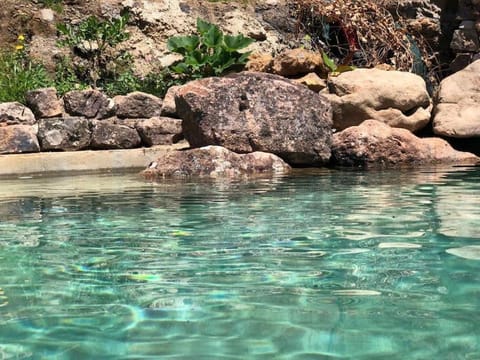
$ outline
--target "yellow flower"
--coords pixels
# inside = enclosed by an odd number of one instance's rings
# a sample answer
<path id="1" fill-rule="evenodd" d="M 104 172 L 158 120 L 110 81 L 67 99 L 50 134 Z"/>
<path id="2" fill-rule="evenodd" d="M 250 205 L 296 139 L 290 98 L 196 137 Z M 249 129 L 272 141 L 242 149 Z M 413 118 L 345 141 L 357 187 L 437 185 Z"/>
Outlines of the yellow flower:
<path id="1" fill-rule="evenodd" d="M 20 51 L 24 49 L 24 46 L 19 44 L 20 45 L 16 45 L 15 48 L 16 51 Z"/>
<path id="2" fill-rule="evenodd" d="M 25 36 L 22 34 L 20 34 L 17 39 L 19 39 L 17 40 L 21 42 L 25 41 Z"/>

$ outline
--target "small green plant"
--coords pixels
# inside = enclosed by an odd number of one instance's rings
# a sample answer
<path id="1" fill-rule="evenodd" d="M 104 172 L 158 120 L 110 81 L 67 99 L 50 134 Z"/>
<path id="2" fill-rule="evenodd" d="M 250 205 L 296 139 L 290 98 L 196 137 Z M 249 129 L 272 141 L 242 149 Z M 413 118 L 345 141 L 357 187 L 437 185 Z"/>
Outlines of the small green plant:
<path id="1" fill-rule="evenodd" d="M 355 66 L 347 65 L 337 65 L 334 60 L 327 55 L 323 50 L 322 52 L 322 56 L 324 64 L 328 67 L 330 76 L 337 76 L 344 72 L 351 71 L 355 70 L 357 68 Z"/>
<path id="2" fill-rule="evenodd" d="M 200 78 L 211 76 L 218 76 L 241 66 L 245 65 L 251 52 L 240 53 L 238 50 L 243 49 L 255 41 L 253 39 L 240 35 L 233 36 L 225 34 L 215 25 L 198 18 L 197 21 L 197 29 L 198 35 L 180 36 L 173 37 L 168 40 L 167 46 L 170 51 L 183 55 L 183 60 L 175 65 L 171 66 L 171 70 L 185 80 Z"/>
<path id="3" fill-rule="evenodd" d="M 113 78 L 124 72 L 126 67 L 130 66 L 131 60 L 130 55 L 124 52 L 115 51 L 116 46 L 130 37 L 126 29 L 126 27 L 129 17 L 127 13 L 118 18 L 107 20 L 100 20 L 93 16 L 88 17 L 87 19 L 76 25 L 72 25 L 63 23 L 56 26 L 63 38 L 59 42 L 59 46 L 68 46 L 72 53 L 84 60 L 83 64 L 79 63 L 76 73 L 80 80 L 84 81 L 93 87 L 104 86 Z"/>
<path id="4" fill-rule="evenodd" d="M 49 77 L 45 67 L 29 58 L 27 52 L 27 46 L 24 35 L 20 35 L 14 49 L 0 51 L 0 102 L 18 101 L 25 104 L 25 95 L 27 91 L 39 88 L 51 86 L 53 82 Z"/>
<path id="5" fill-rule="evenodd" d="M 67 57 L 61 57 L 57 62 L 55 70 L 55 87 L 58 93 L 62 95 L 71 90 L 80 90 L 84 89 L 88 87 L 88 85 L 81 81 L 76 74 L 76 73 L 70 59 Z"/>
<path id="6" fill-rule="evenodd" d="M 63 5 L 63 0 L 41 0 L 39 1 L 44 7 L 49 8 L 59 13 L 62 11 Z"/>

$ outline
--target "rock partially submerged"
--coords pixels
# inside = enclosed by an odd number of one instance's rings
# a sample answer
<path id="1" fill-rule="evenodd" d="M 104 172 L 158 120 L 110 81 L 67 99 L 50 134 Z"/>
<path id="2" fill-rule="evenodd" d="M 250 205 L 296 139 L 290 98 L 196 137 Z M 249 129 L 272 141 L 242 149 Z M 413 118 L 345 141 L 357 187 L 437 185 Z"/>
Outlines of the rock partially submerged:
<path id="1" fill-rule="evenodd" d="M 334 129 L 341 130 L 358 125 L 365 120 L 372 119 L 380 121 L 394 127 L 404 128 L 413 132 L 421 129 L 429 123 L 431 115 L 431 104 L 429 95 L 427 91 L 425 82 L 421 77 L 411 73 L 396 71 L 388 71 L 376 69 L 356 69 L 358 70 L 343 73 L 336 77 L 331 77 L 328 82 L 328 87 L 331 94 L 325 95 L 332 101 Z"/>
<path id="2" fill-rule="evenodd" d="M 150 165 L 151 166 L 141 173 L 147 180 L 154 180 L 169 177 L 184 177 L 199 176 L 216 178 L 219 177 L 232 178 L 262 174 L 279 174 L 287 172 L 291 167 L 275 155 L 262 152 L 254 152 L 247 154 L 238 154 L 219 146 L 208 146 L 205 147 L 180 151 L 170 152 Z"/>
<path id="3" fill-rule="evenodd" d="M 316 166 L 326 164 L 330 157 L 330 147 L 332 132 L 331 106 L 328 100 L 304 87 L 279 76 L 263 73 L 244 72 L 221 78 L 206 78 L 189 83 L 176 91 L 176 106 L 178 115 L 183 119 L 183 129 L 185 137 L 192 147 L 200 147 L 210 145 L 219 145 L 239 153 L 246 153 L 260 151 L 276 154 L 290 164 L 300 166 Z"/>
<path id="4" fill-rule="evenodd" d="M 430 164 L 467 164 L 478 163 L 480 159 L 473 154 L 454 150 L 446 141 L 439 138 L 419 138 L 406 129 L 394 128 L 375 120 L 368 120 L 357 126 L 351 127 L 334 135 L 332 147 L 332 161 L 335 165 L 346 166 L 381 167 L 408 166 Z"/>

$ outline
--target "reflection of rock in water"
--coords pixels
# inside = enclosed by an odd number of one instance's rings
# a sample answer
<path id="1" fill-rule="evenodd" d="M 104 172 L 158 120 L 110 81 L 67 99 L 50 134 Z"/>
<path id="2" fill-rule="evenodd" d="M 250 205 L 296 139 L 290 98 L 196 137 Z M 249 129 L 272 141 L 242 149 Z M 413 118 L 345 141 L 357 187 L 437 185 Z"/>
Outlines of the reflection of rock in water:
<path id="1" fill-rule="evenodd" d="M 466 246 L 458 248 L 451 248 L 446 250 L 447 253 L 463 258 L 473 260 L 480 260 L 480 245 L 472 245 L 470 246 Z"/>

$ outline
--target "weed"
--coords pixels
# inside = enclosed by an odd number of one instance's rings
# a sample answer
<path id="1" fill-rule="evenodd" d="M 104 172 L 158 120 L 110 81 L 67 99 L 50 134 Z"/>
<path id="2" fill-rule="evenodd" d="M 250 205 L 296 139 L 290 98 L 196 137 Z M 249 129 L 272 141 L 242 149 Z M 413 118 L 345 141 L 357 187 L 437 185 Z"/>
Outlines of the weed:
<path id="1" fill-rule="evenodd" d="M 5 49 L 0 52 L 0 102 L 18 101 L 25 104 L 25 95 L 27 91 L 39 88 L 51 86 L 53 82 L 49 77 L 44 66 L 30 59 L 27 54 L 27 46 L 24 35 L 20 35 L 14 49 Z"/>
<path id="2" fill-rule="evenodd" d="M 182 61 L 172 66 L 170 70 L 179 75 L 181 79 L 187 80 L 212 76 L 218 76 L 242 66 L 247 62 L 250 52 L 241 53 L 237 50 L 243 49 L 255 41 L 240 34 L 235 36 L 226 35 L 215 25 L 198 18 L 197 21 L 197 29 L 198 35 L 180 36 L 173 37 L 169 39 L 167 45 L 169 50 L 180 54 L 184 57 Z"/>

